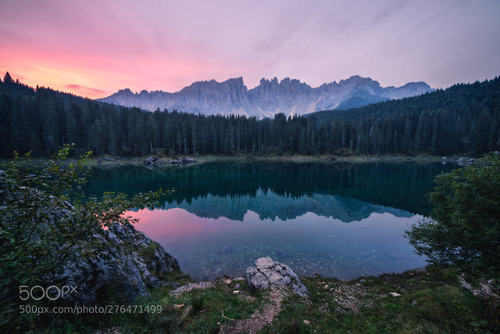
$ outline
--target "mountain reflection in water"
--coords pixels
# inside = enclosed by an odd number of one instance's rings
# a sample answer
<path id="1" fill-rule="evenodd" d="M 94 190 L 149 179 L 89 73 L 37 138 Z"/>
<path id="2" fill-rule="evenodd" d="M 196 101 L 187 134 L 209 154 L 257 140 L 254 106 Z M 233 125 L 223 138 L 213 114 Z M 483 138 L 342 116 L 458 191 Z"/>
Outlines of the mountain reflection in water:
<path id="1" fill-rule="evenodd" d="M 196 279 L 213 278 L 224 274 L 241 275 L 258 257 L 269 256 L 292 266 L 300 275 L 318 274 L 345 279 L 388 272 L 398 272 L 425 265 L 424 259 L 415 255 L 407 240 L 402 235 L 406 230 L 430 211 L 425 195 L 433 188 L 432 179 L 442 171 L 449 171 L 455 166 L 436 164 L 420 165 L 411 163 L 333 164 L 304 164 L 256 162 L 252 163 L 216 163 L 164 169 L 150 169 L 139 166 L 95 169 L 86 189 L 90 193 L 98 195 L 105 191 L 120 191 L 131 195 L 151 190 L 176 188 L 176 192 L 164 199 L 162 209 L 146 210 L 130 213 L 142 220 L 136 227 L 164 246 L 166 250 L 179 260 L 182 269 Z"/>

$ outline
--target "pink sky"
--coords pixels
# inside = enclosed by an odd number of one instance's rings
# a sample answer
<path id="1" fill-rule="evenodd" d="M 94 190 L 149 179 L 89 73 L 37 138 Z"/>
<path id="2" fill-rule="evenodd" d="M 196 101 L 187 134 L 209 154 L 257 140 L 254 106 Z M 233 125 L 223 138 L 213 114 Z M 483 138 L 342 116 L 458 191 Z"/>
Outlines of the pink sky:
<path id="1" fill-rule="evenodd" d="M 8 70 L 14 78 L 33 86 L 41 85 L 93 98 L 104 97 L 120 89 L 177 91 L 195 81 L 213 79 L 220 81 L 242 76 L 246 85 L 253 89 L 262 77 L 296 78 L 314 87 L 326 82 L 338 81 L 356 74 L 370 77 L 385 86 L 399 86 L 411 81 L 425 81 L 435 88 L 447 87 L 458 82 L 470 82 L 500 76 L 500 0 L 414 0 L 354 0 L 346 1 L 252 0 L 171 1 L 161 0 L 136 1 L 130 0 L 0 0 L 0 74 Z"/>

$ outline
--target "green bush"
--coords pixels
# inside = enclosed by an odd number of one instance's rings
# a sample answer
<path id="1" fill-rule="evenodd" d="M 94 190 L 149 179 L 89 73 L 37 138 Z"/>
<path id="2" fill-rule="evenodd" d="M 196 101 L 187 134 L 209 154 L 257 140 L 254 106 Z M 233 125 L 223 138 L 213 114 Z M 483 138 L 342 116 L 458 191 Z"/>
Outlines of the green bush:
<path id="1" fill-rule="evenodd" d="M 434 206 L 433 212 L 430 217 L 413 226 L 406 234 L 418 254 L 427 256 L 430 263 L 437 264 L 449 264 L 467 267 L 472 269 L 477 268 L 496 271 L 498 274 L 500 259 L 500 156 L 488 157 L 486 165 L 475 165 L 457 169 L 449 173 L 439 175 L 436 179 L 437 187 L 430 195 L 430 199 Z"/>
<path id="2" fill-rule="evenodd" d="M 82 189 L 89 171 L 84 162 L 90 156 L 90 152 L 76 160 L 68 160 L 72 146 L 66 145 L 38 170 L 31 171 L 23 167 L 16 154 L 14 160 L 0 177 L 0 328 L 7 326 L 12 329 L 15 323 L 20 321 L 19 308 L 21 301 L 19 297 L 21 285 L 32 287 L 43 283 L 46 278 L 57 273 L 67 261 L 93 252 L 105 246 L 97 238 L 93 238 L 94 233 L 103 233 L 103 228 L 114 222 L 123 223 L 137 221 L 123 215 L 127 210 L 155 205 L 163 191 L 140 194 L 131 199 L 122 194 L 106 193 L 101 198 L 89 197 L 84 194 Z"/>

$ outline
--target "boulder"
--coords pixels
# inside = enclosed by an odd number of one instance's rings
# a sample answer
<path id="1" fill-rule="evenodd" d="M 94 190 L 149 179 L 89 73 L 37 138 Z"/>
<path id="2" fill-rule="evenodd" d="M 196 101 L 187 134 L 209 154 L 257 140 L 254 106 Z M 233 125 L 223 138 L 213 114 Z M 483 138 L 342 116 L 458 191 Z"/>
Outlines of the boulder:
<path id="1" fill-rule="evenodd" d="M 157 159 L 152 156 L 148 157 L 148 158 L 144 160 L 144 164 L 147 165 L 153 165 Z"/>
<path id="2" fill-rule="evenodd" d="M 256 260 L 254 264 L 256 266 L 247 268 L 246 273 L 246 280 L 248 285 L 251 289 L 260 290 L 270 287 L 280 287 L 291 286 L 294 292 L 305 298 L 309 293 L 306 287 L 301 282 L 298 277 L 289 266 L 282 264 L 268 257 L 264 257 Z"/>
<path id="3" fill-rule="evenodd" d="M 48 254 L 42 260 L 50 262 L 62 259 L 62 263 L 58 262 L 56 268 L 47 270 L 41 278 L 40 285 L 45 287 L 58 286 L 69 288 L 72 293 L 66 293 L 60 297 L 70 303 L 82 305 L 94 305 L 104 303 L 112 300 L 116 302 L 133 303 L 140 297 L 149 297 L 148 288 L 161 286 L 165 284 L 162 279 L 166 273 L 180 270 L 177 260 L 167 253 L 160 245 L 153 241 L 143 233 L 138 231 L 129 223 L 123 224 L 113 223 L 105 230 L 98 225 L 87 225 L 85 235 L 76 243 L 66 244 L 58 238 L 47 239 L 45 234 L 40 235 L 37 230 L 29 237 L 51 251 L 52 255 Z M 5 199 L 14 196 L 19 196 L 19 191 L 34 203 L 42 199 L 48 204 L 42 207 L 36 222 L 40 227 L 53 233 L 64 233 L 60 229 L 72 226 L 75 209 L 70 203 L 54 196 L 46 195 L 41 191 L 33 188 L 25 187 L 5 192 L 6 173 L 0 170 L 0 198 L 0 207 L 4 204 Z M 0 216 L 4 229 L 14 231 L 18 223 L 13 219 L 4 219 Z"/>
<path id="4" fill-rule="evenodd" d="M 134 303 L 138 297 L 146 298 L 150 296 L 148 288 L 161 286 L 164 284 L 161 277 L 170 272 L 180 270 L 177 260 L 170 255 L 158 244 L 134 228 L 131 224 L 121 225 L 116 223 L 103 233 L 94 233 L 93 242 L 100 245 L 94 251 L 83 256 L 73 257 L 69 256 L 67 261 L 58 272 L 48 275 L 44 279 L 46 284 L 59 284 L 68 286 L 77 287 L 76 292 L 65 296 L 68 301 L 76 304 L 91 305 L 103 302 L 110 297 L 125 303 Z"/>

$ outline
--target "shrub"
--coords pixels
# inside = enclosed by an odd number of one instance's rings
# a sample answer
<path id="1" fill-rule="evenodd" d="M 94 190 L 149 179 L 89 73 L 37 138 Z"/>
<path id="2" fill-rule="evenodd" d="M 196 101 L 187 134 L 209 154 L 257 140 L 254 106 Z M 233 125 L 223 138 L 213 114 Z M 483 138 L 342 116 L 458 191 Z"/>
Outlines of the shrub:
<path id="1" fill-rule="evenodd" d="M 430 195 L 430 199 L 434 206 L 433 211 L 430 217 L 413 226 L 406 234 L 418 254 L 427 256 L 430 263 L 437 264 L 448 264 L 464 266 L 472 269 L 479 268 L 499 271 L 498 265 L 500 261 L 500 156 L 492 156 L 487 159 L 487 164 L 470 166 L 458 169 L 446 174 L 439 175 L 436 179 L 437 186 Z"/>

